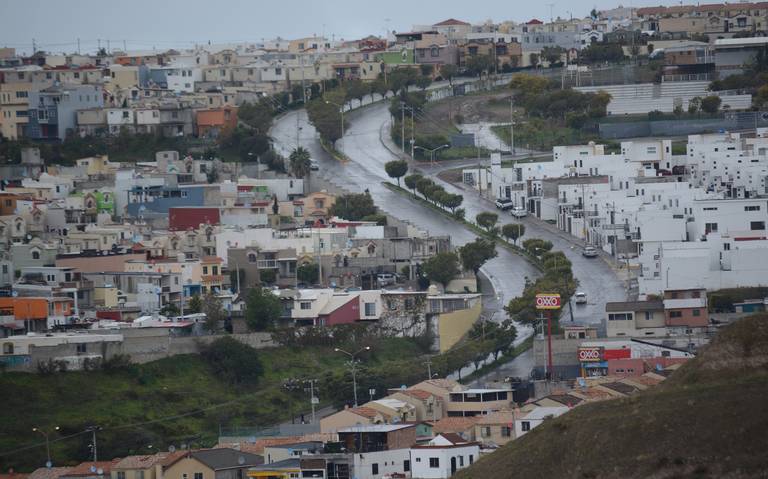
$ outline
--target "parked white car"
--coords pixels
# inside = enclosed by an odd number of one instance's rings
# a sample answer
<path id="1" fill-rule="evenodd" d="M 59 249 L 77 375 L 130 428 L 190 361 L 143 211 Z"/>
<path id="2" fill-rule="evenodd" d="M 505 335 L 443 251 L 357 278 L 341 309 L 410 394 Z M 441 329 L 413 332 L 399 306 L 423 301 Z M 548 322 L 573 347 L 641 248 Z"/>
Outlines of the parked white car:
<path id="1" fill-rule="evenodd" d="M 519 206 L 513 208 L 510 213 L 513 217 L 520 218 L 526 217 L 528 213 L 526 209 L 523 207 Z"/>
<path id="2" fill-rule="evenodd" d="M 392 273 L 381 273 L 377 275 L 377 281 L 380 287 L 386 286 L 390 285 L 395 284 L 397 280 L 397 276 Z"/>
<path id="3" fill-rule="evenodd" d="M 593 246 L 587 246 L 583 249 L 582 254 L 583 256 L 589 258 L 593 258 L 598 256 L 598 250 Z"/>
<path id="4" fill-rule="evenodd" d="M 310 170 L 313 171 L 317 171 L 320 169 L 320 165 L 319 164 L 316 160 L 312 159 L 311 161 L 310 159 Z"/>

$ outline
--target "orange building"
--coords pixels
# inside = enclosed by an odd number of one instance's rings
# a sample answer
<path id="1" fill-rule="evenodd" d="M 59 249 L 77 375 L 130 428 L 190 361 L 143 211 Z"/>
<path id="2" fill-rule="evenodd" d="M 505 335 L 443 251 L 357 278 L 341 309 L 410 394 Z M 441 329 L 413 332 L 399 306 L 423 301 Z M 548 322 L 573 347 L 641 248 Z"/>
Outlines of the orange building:
<path id="1" fill-rule="evenodd" d="M 228 106 L 224 106 L 219 108 L 197 110 L 196 120 L 197 132 L 198 136 L 205 137 L 216 137 L 224 131 L 234 129 L 237 125 L 237 107 Z"/>
<path id="2" fill-rule="evenodd" d="M 16 214 L 17 204 L 18 200 L 28 200 L 32 197 L 28 195 L 21 195 L 14 193 L 0 192 L 0 216 L 8 216 Z"/>
<path id="3" fill-rule="evenodd" d="M 5 335 L 16 334 L 20 333 L 46 331 L 51 326 L 58 324 L 65 324 L 73 314 L 74 306 L 74 299 L 67 297 L 44 298 L 34 297 L 0 297 L 0 329 L 5 329 Z"/>
<path id="4" fill-rule="evenodd" d="M 214 256 L 205 256 L 200 259 L 200 261 L 202 272 L 201 283 L 202 281 L 202 293 L 205 294 L 209 292 L 214 293 L 220 292 L 223 288 L 225 277 L 223 273 L 223 261 L 220 257 Z"/>

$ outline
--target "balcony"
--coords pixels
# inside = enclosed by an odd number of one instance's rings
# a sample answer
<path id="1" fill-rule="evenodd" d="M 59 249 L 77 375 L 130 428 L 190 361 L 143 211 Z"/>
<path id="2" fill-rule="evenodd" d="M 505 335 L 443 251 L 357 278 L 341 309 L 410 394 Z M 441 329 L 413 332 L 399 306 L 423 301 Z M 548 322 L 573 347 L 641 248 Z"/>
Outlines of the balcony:
<path id="1" fill-rule="evenodd" d="M 260 260 L 257 260 L 257 268 L 260 269 L 274 269 L 278 268 L 278 263 L 276 259 L 264 259 Z"/>
<path id="2" fill-rule="evenodd" d="M 207 276 L 202 276 L 201 280 L 203 285 L 216 284 L 220 284 L 224 281 L 225 277 L 224 275 L 205 275 Z"/>

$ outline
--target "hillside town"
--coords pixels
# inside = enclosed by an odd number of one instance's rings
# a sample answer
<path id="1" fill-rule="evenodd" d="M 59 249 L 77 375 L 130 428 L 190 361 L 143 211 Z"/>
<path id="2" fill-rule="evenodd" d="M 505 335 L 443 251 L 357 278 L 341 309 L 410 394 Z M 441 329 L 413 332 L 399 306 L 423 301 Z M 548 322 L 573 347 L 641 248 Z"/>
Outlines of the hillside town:
<path id="1" fill-rule="evenodd" d="M 356 40 L 330 34 L 226 43 L 180 41 L 171 48 L 132 49 L 131 41 L 100 39 L 84 48 L 34 42 L 28 46 L 0 33 L 0 388 L 8 393 L 0 442 L 0 479 L 205 479 L 286 478 L 364 479 L 477 477 L 473 465 L 524 446 L 562 417 L 612 404 L 629 404 L 675 386 L 724 333 L 768 307 L 768 3 L 675 4 L 664 6 L 628 6 L 568 12 L 565 5 L 550 4 L 537 18 L 469 22 L 450 17 L 431 24 L 388 25 Z M 17 14 L 9 4 L 0 13 Z"/>

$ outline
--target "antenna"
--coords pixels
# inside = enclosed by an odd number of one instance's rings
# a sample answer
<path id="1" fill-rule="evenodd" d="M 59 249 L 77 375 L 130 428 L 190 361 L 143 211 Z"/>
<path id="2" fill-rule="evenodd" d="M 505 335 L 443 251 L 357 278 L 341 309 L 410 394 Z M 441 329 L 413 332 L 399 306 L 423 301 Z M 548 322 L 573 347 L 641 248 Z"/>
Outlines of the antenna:
<path id="1" fill-rule="evenodd" d="M 553 23 L 553 8 L 555 4 L 553 3 L 548 3 L 547 6 L 549 7 L 550 13 L 550 23 Z"/>

